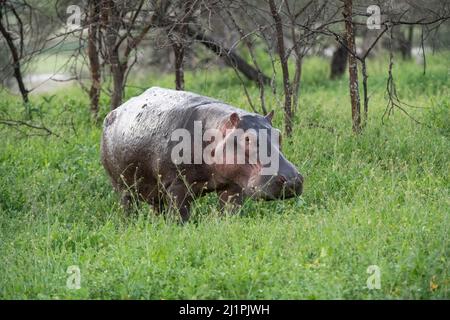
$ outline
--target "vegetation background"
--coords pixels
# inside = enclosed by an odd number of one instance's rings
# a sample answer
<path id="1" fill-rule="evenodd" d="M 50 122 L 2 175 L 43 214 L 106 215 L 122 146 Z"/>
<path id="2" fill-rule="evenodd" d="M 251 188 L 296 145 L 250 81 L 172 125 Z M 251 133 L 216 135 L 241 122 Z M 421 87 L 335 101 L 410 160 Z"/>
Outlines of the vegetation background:
<path id="1" fill-rule="evenodd" d="M 450 299 L 450 267 L 450 36 L 450 3 L 445 0 L 228 0 L 220 1 L 198 0 L 77 0 L 0 0 L 0 295 L 0 299 Z M 170 217 L 158 216 L 145 204 L 133 216 L 126 216 L 100 162 L 99 148 L 102 120 L 109 111 L 152 86 L 182 89 L 222 100 L 234 106 L 263 113 L 275 109 L 274 126 L 283 131 L 283 152 L 305 177 L 304 195 L 284 201 L 246 201 L 238 215 L 220 215 L 215 193 L 196 200 L 190 221 L 182 226 Z M 369 30 L 366 23 L 369 17 L 368 6 L 376 3 L 381 9 L 380 29 Z M 369 118 L 364 122 L 364 74 L 368 75 Z M 373 265 L 380 271 L 380 288 L 368 286 L 373 276 Z M 80 287 L 73 290 L 74 272 L 79 269 Z"/>
<path id="2" fill-rule="evenodd" d="M 430 56 L 426 76 L 414 61 L 400 62 L 395 66 L 399 93 L 407 101 L 423 107 L 410 112 L 425 125 L 419 125 L 398 111 L 382 124 L 381 117 L 385 109 L 386 56 L 371 61 L 371 113 L 368 125 L 363 134 L 356 136 L 350 131 L 351 121 L 348 105 L 347 79 L 328 81 L 329 65 L 323 58 L 310 57 L 305 61 L 302 100 L 296 116 L 293 136 L 284 140 L 284 154 L 300 168 L 306 179 L 304 195 L 298 199 L 270 202 L 247 202 L 238 216 L 219 216 L 216 195 L 197 200 L 191 222 L 183 226 L 153 214 L 148 206 L 141 207 L 137 216 L 125 218 L 99 160 L 99 143 L 101 128 L 90 121 L 87 96 L 77 87 L 67 87 L 54 93 L 33 96 L 31 112 L 61 137 L 26 137 L 9 127 L 1 127 L 0 163 L 0 297 L 52 299 L 93 298 L 136 299 L 212 298 L 241 299 L 449 298 L 449 185 L 450 132 L 449 51 Z M 249 108 L 232 70 L 213 69 L 186 73 L 187 90 L 214 97 L 243 108 Z M 0 100 L 0 109 L 18 117 L 24 112 L 19 98 L 2 92 Z M 70 265 L 79 266 L 81 274 L 81 289 L 73 290 L 66 288 L 67 270 Z M 368 290 L 366 283 L 369 265 L 378 265 L 381 271 L 381 289 Z M 173 77 L 150 75 L 147 81 L 135 84 L 144 87 L 154 86 L 173 87 Z M 282 128 L 282 112 L 276 112 L 275 126 Z M 138 94 L 141 89 L 132 88 L 127 90 L 127 98 Z M 249 85 L 250 93 L 257 98 L 258 89 Z M 269 96 L 267 105 L 276 105 L 275 96 Z M 107 104 L 103 103 L 102 116 L 107 113 Z"/>

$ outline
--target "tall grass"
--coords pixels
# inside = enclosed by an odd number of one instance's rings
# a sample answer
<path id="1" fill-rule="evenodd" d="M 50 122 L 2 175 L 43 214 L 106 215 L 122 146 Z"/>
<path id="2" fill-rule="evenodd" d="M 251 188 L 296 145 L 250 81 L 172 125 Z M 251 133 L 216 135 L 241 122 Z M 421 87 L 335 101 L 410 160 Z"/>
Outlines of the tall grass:
<path id="1" fill-rule="evenodd" d="M 386 64 L 380 60 L 371 61 L 369 70 L 370 118 L 364 133 L 359 136 L 352 135 L 347 79 L 329 82 L 327 62 L 319 58 L 306 59 L 301 97 L 292 139 L 284 139 L 283 151 L 307 178 L 303 198 L 271 202 L 248 201 L 239 216 L 220 216 L 215 194 L 196 200 L 191 222 L 182 226 L 154 215 L 148 206 L 143 206 L 135 217 L 125 218 L 99 160 L 99 143 L 101 128 L 91 123 L 86 96 L 77 88 L 68 89 L 46 97 L 33 97 L 32 114 L 62 137 L 25 137 L 11 128 L 1 126 L 0 163 L 0 298 L 101 298 L 148 299 L 201 298 L 287 299 L 360 298 L 449 298 L 450 127 L 448 53 L 429 57 L 427 75 L 413 62 L 402 62 L 395 66 L 395 78 L 401 99 L 420 108 L 410 110 L 412 115 L 424 124 L 419 125 L 397 110 L 383 125 L 381 120 L 387 101 L 384 95 Z M 248 109 L 248 104 L 234 73 L 228 70 L 209 70 L 186 73 L 187 89 Z M 0 108 L 15 117 L 22 117 L 23 108 L 18 99 L 2 93 Z M 67 289 L 67 267 L 77 265 L 81 272 L 81 290 Z M 369 290 L 366 285 L 369 265 L 377 265 L 381 272 L 381 289 Z M 282 128 L 281 96 L 268 95 L 268 105 L 276 110 L 275 126 Z M 138 85 L 172 87 L 172 76 L 158 77 L 150 73 L 149 80 Z M 258 89 L 248 83 L 251 96 L 257 103 Z M 107 113 L 107 97 L 102 97 L 102 115 Z M 135 88 L 127 91 L 128 98 L 141 92 Z"/>

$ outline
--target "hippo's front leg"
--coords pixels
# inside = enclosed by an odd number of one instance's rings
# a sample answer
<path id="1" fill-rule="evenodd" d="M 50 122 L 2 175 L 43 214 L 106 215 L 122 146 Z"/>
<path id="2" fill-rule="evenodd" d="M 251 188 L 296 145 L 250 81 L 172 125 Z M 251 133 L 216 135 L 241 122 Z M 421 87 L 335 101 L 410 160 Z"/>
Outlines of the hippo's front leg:
<path id="1" fill-rule="evenodd" d="M 181 219 L 183 223 L 188 221 L 190 216 L 190 205 L 192 198 L 189 191 L 186 187 L 183 182 L 178 182 L 178 181 L 171 184 L 167 191 L 168 197 L 169 211 L 174 210 L 180 214 Z"/>
<path id="2" fill-rule="evenodd" d="M 120 203 L 126 215 L 128 216 L 136 212 L 139 207 L 140 202 L 139 195 L 137 195 L 137 194 L 127 190 L 128 191 L 122 191 L 121 194 L 120 199 Z"/>
<path id="3" fill-rule="evenodd" d="M 231 187 L 219 193 L 219 198 L 220 208 L 222 212 L 229 211 L 235 213 L 241 206 L 243 202 L 243 193 L 241 188 L 237 187 Z"/>

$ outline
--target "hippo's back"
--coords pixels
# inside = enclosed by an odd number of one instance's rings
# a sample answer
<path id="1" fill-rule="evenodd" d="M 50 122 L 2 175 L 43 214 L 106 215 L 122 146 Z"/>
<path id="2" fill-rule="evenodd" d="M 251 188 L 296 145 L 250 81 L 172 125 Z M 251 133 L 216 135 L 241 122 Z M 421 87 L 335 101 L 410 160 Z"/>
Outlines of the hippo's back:
<path id="1" fill-rule="evenodd" d="M 120 141 L 127 143 L 136 144 L 144 137 L 150 138 L 155 137 L 162 138 L 166 133 L 171 132 L 177 128 L 183 127 L 183 123 L 190 115 L 197 106 L 219 102 L 218 101 L 188 92 L 152 87 L 140 95 L 129 100 L 116 109 L 110 112 L 105 119 L 104 124 L 104 138 L 115 138 L 114 144 Z"/>
<path id="2" fill-rule="evenodd" d="M 161 162 L 170 167 L 170 156 L 173 143 L 170 139 L 173 131 L 180 128 L 190 129 L 194 120 L 212 119 L 215 114 L 219 120 L 219 114 L 226 114 L 232 112 L 243 112 L 242 110 L 234 108 L 219 101 L 192 93 L 183 91 L 178 91 L 156 87 L 152 87 L 140 95 L 129 100 L 108 114 L 104 120 L 102 141 L 101 145 L 102 161 L 110 176 L 117 177 L 129 166 L 133 164 L 148 166 L 144 170 L 154 172 Z"/>

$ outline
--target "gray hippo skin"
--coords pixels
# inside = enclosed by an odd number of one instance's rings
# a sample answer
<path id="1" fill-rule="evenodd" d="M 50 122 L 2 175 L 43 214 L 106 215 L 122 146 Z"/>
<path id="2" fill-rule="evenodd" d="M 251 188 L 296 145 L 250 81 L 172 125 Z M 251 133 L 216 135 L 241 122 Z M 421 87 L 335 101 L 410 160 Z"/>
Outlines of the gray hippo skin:
<path id="1" fill-rule="evenodd" d="M 209 129 L 230 130 L 234 128 L 251 129 L 267 129 L 269 134 L 275 130 L 271 124 L 273 112 L 265 117 L 236 108 L 214 99 L 188 92 L 152 87 L 139 96 L 133 98 L 108 114 L 105 119 L 101 144 L 101 159 L 114 187 L 122 195 L 122 203 L 125 207 L 129 206 L 132 199 L 143 200 L 153 205 L 158 213 L 167 205 L 178 211 L 183 221 L 189 220 L 189 204 L 194 198 L 213 191 L 217 191 L 222 207 L 229 204 L 233 207 L 241 204 L 244 197 L 262 198 L 268 200 L 293 197 L 302 193 L 303 178 L 293 164 L 287 160 L 279 150 L 279 145 L 275 148 L 279 162 L 278 175 L 260 175 L 260 166 L 253 164 L 174 164 L 171 158 L 172 148 L 180 142 L 171 140 L 172 131 L 182 127 L 193 133 L 194 121 L 201 121 L 203 130 Z M 209 142 L 203 142 L 203 147 L 207 146 Z"/>

